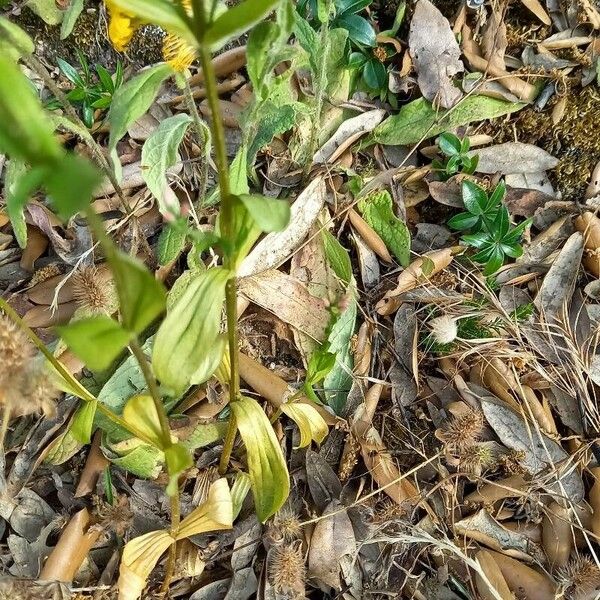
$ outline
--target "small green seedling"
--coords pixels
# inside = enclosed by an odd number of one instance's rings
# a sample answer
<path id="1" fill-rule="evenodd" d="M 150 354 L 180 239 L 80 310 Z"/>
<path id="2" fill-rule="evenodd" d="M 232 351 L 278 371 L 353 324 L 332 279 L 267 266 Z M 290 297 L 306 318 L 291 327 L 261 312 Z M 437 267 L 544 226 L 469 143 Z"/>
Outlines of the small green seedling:
<path id="1" fill-rule="evenodd" d="M 478 163 L 478 155 L 468 156 L 470 145 L 469 137 L 464 137 L 462 140 L 452 133 L 446 132 L 439 136 L 438 143 L 441 153 L 445 156 L 444 160 L 435 159 L 432 163 L 434 170 L 437 171 L 444 180 L 458 173 L 470 174 L 474 173 Z"/>
<path id="2" fill-rule="evenodd" d="M 115 91 L 123 83 L 123 70 L 121 62 L 117 62 L 116 72 L 113 77 L 106 68 L 98 64 L 94 66 L 95 74 L 93 74 L 86 58 L 79 50 L 78 52 L 80 70 L 61 58 L 57 60 L 59 69 L 74 86 L 66 95 L 67 99 L 81 111 L 82 119 L 86 126 L 90 128 L 94 125 L 94 114 L 97 109 L 109 109 Z M 63 107 L 57 99 L 52 99 L 45 107 L 51 110 Z"/>
<path id="3" fill-rule="evenodd" d="M 489 196 L 483 188 L 471 181 L 465 180 L 462 185 L 463 202 L 467 211 L 454 216 L 447 222 L 450 227 L 457 230 L 470 232 L 460 238 L 467 245 L 475 248 L 479 251 L 471 257 L 474 261 L 485 265 L 484 274 L 489 275 L 493 274 L 504 264 L 506 257 L 517 258 L 522 255 L 523 249 L 520 242 L 525 229 L 531 224 L 531 218 L 514 227 L 511 226 L 508 210 L 502 203 L 506 190 L 504 183 L 500 182 Z"/>

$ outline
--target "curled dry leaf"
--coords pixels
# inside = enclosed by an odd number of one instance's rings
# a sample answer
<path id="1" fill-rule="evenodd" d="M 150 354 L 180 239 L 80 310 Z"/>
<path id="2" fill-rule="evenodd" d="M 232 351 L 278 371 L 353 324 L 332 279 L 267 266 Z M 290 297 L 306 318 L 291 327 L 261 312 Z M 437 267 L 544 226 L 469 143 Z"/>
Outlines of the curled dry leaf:
<path id="1" fill-rule="evenodd" d="M 537 146 L 520 142 L 508 142 L 479 149 L 469 152 L 470 157 L 477 153 L 479 160 L 476 171 L 480 173 L 490 174 L 499 173 L 506 174 L 527 173 L 543 171 L 556 167 L 559 161 L 543 149 Z"/>
<path id="2" fill-rule="evenodd" d="M 540 21 L 546 25 L 551 25 L 552 22 L 549 15 L 538 0 L 521 0 L 522 4 L 536 16 Z"/>
<path id="3" fill-rule="evenodd" d="M 460 58 L 461 52 L 448 20 L 443 15 L 429 0 L 418 0 L 411 22 L 409 37 L 409 51 L 418 75 L 418 82 L 420 90 L 425 98 L 444 108 L 451 108 L 462 96 L 460 89 L 453 84 L 452 77 L 464 70 L 464 66 Z"/>
<path id="4" fill-rule="evenodd" d="M 313 164 L 333 162 L 343 154 L 354 142 L 367 133 L 371 132 L 378 124 L 382 122 L 386 115 L 386 111 L 382 109 L 376 109 L 361 114 L 355 117 L 345 120 L 330 139 L 317 151 L 313 157 Z"/>
<path id="5" fill-rule="evenodd" d="M 309 184 L 292 205 L 289 224 L 283 231 L 269 234 L 264 237 L 241 263 L 238 273 L 239 277 L 255 275 L 269 269 L 278 267 L 282 263 L 298 248 L 312 227 L 325 203 L 326 195 L 326 186 L 322 176 L 318 176 Z"/>
<path id="6" fill-rule="evenodd" d="M 584 253 L 582 263 L 587 270 L 596 277 L 600 277 L 600 219 L 593 213 L 587 212 L 575 219 L 575 228 L 584 235 Z"/>
<path id="7" fill-rule="evenodd" d="M 534 304 L 548 323 L 556 319 L 560 319 L 572 296 L 577 278 L 580 264 L 583 254 L 583 237 L 581 233 L 577 232 L 570 236 L 546 275 L 534 300 Z"/>
<path id="8" fill-rule="evenodd" d="M 455 250 L 452 248 L 444 248 L 444 249 L 427 252 L 421 257 L 413 261 L 398 277 L 398 284 L 396 288 L 386 293 L 384 297 L 376 304 L 376 309 L 379 314 L 386 315 L 395 312 L 399 307 L 402 301 L 397 298 L 402 294 L 410 290 L 425 282 L 432 276 L 438 273 L 448 266 L 452 261 Z"/>
<path id="9" fill-rule="evenodd" d="M 538 430 L 530 423 L 525 421 L 521 416 L 504 404 L 489 397 L 482 397 L 481 401 L 482 409 L 487 421 L 504 445 L 509 448 L 523 453 L 523 459 L 519 462 L 532 474 L 544 474 L 548 493 L 552 494 L 558 499 L 566 496 L 574 503 L 580 502 L 584 495 L 584 488 L 581 476 L 571 463 L 569 455 L 559 444 Z"/>
<path id="10" fill-rule="evenodd" d="M 367 246 L 385 262 L 390 263 L 392 262 L 392 258 L 388 249 L 381 237 L 377 233 L 354 209 L 350 209 L 348 213 L 349 218 L 352 225 L 356 231 L 362 238 Z"/>
<path id="11" fill-rule="evenodd" d="M 546 507 L 544 517 L 542 523 L 542 544 L 550 565 L 554 569 L 565 567 L 568 562 L 573 546 L 573 532 L 571 526 L 571 517 L 570 510 L 560 505 L 556 502 L 552 502 Z"/>
<path id="12" fill-rule="evenodd" d="M 509 588 L 499 567 L 490 552 L 485 550 L 481 550 L 476 553 L 475 558 L 479 564 L 488 581 L 486 582 L 482 576 L 476 572 L 475 576 L 477 589 L 482 599 L 483 600 L 513 600 L 515 597 Z M 490 583 L 492 588 L 490 590 Z"/>

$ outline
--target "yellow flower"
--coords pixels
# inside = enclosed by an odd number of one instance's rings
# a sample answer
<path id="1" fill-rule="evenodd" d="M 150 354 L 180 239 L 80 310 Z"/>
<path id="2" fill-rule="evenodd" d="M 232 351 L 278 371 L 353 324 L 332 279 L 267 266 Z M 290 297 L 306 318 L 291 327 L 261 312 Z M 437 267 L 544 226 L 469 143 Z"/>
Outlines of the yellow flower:
<path id="1" fill-rule="evenodd" d="M 108 32 L 110 40 L 116 50 L 120 52 L 123 52 L 131 40 L 136 31 L 143 24 L 133 14 L 124 11 L 110 0 L 104 0 L 109 13 L 109 21 Z"/>
<path id="2" fill-rule="evenodd" d="M 174 34 L 168 33 L 165 38 L 163 45 L 163 58 L 175 71 L 182 72 L 189 68 L 197 56 L 195 48 L 189 42 Z M 181 4 L 191 17 L 192 11 L 191 0 L 182 0 Z"/>

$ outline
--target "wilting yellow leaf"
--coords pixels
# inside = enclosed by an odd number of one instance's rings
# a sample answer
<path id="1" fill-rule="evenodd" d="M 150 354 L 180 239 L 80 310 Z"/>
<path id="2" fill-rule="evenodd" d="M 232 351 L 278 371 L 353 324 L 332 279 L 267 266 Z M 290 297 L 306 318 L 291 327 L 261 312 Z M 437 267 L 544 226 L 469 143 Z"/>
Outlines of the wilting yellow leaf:
<path id="1" fill-rule="evenodd" d="M 152 397 L 145 395 L 138 395 L 129 399 L 124 407 L 122 416 L 125 421 L 135 426 L 137 430 L 147 435 L 147 437 L 155 443 L 157 447 L 164 447 L 162 443 L 162 431 L 158 414 Z"/>
<path id="2" fill-rule="evenodd" d="M 137 600 L 141 595 L 147 583 L 148 578 L 161 556 L 176 540 L 165 530 L 151 532 L 133 539 L 126 544 L 124 549 L 120 567 L 120 574 L 118 582 L 119 600 Z"/>
<path id="3" fill-rule="evenodd" d="M 232 528 L 233 518 L 233 512 L 231 495 L 227 481 L 224 477 L 214 482 L 209 489 L 207 500 L 193 511 L 181 522 L 176 538 L 178 540 L 209 531 L 227 529 Z"/>
<path id="4" fill-rule="evenodd" d="M 304 403 L 285 403 L 280 406 L 283 413 L 292 419 L 298 426 L 300 433 L 300 448 L 308 446 L 312 440 L 320 444 L 328 433 L 328 427 L 324 419 L 312 405 Z"/>
<path id="5" fill-rule="evenodd" d="M 251 483 L 250 476 L 245 472 L 241 471 L 237 473 L 231 489 L 231 493 L 233 509 L 233 519 L 237 518 L 241 510 L 244 501 L 251 488 Z"/>

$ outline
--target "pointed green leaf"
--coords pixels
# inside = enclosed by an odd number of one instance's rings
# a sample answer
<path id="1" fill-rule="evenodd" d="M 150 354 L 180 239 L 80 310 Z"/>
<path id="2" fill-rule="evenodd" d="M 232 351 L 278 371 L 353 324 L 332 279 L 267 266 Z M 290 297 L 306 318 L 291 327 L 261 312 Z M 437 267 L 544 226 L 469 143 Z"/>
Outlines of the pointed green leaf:
<path id="1" fill-rule="evenodd" d="M 289 494 L 289 477 L 282 451 L 270 422 L 260 405 L 253 399 L 246 397 L 242 397 L 230 404 L 231 408 L 236 419 L 236 423 L 246 449 L 248 466 L 255 503 L 255 510 L 260 521 L 264 522 L 282 506 Z"/>
<path id="2" fill-rule="evenodd" d="M 155 404 L 151 396 L 147 395 L 138 395 L 129 399 L 124 407 L 122 417 L 127 423 L 132 425 L 141 433 L 145 434 L 149 441 L 151 440 L 157 448 L 164 448 L 164 440 L 159 417 Z"/>
<path id="3" fill-rule="evenodd" d="M 177 491 L 179 475 L 192 466 L 193 462 L 190 452 L 182 443 L 177 443 L 172 445 L 164 451 L 168 474 L 169 474 L 169 482 L 166 489 L 168 495 L 173 496 Z"/>
<path id="4" fill-rule="evenodd" d="M 290 206 L 287 200 L 282 200 L 271 198 L 256 194 L 243 194 L 238 197 L 245 207 L 260 230 L 264 232 L 273 232 L 282 231 L 288 224 L 290 216 Z"/>
<path id="5" fill-rule="evenodd" d="M 93 371 L 102 371 L 109 367 L 127 345 L 130 338 L 130 333 L 122 328 L 119 323 L 107 316 L 98 315 L 73 322 L 65 326 L 56 328 L 59 334 L 75 355 L 85 362 L 86 366 Z"/>
<path id="6" fill-rule="evenodd" d="M 16 61 L 23 55 L 32 54 L 35 49 L 34 43 L 30 36 L 20 27 L 3 16 L 0 15 L 0 54 L 8 57 Z"/>
<path id="7" fill-rule="evenodd" d="M 93 429 L 94 420 L 98 401 L 96 399 L 95 401 L 83 402 L 75 413 L 70 427 L 70 431 L 75 440 L 83 444 L 89 444 L 91 440 L 91 436 Z"/>
<path id="8" fill-rule="evenodd" d="M 349 253 L 331 233 L 328 229 L 322 227 L 321 232 L 321 236 L 323 243 L 326 258 L 338 278 L 345 284 L 349 284 L 352 278 L 352 266 Z"/>

